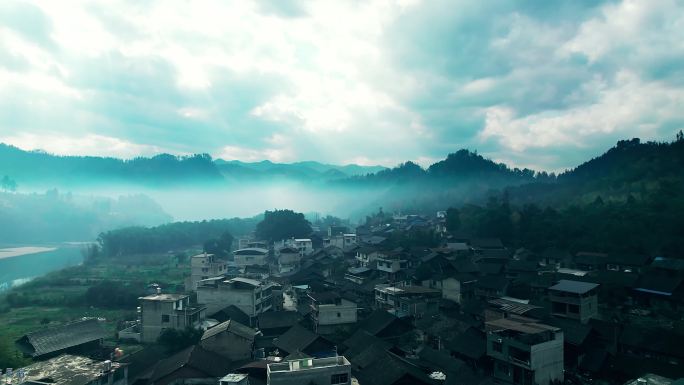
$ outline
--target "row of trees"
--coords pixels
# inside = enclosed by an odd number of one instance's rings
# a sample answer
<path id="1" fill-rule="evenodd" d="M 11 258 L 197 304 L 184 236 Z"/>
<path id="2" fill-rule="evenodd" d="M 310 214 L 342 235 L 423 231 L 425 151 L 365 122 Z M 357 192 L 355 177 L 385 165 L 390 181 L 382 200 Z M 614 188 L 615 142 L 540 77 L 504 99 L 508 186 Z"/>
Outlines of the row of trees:
<path id="1" fill-rule="evenodd" d="M 102 233 L 98 238 L 98 242 L 102 251 L 103 256 L 108 257 L 122 255 L 155 253 L 181 250 L 203 245 L 213 251 L 218 249 L 229 250 L 232 242 L 232 234 L 248 234 L 253 230 L 258 219 L 254 218 L 244 219 L 234 218 L 228 219 L 193 222 L 177 222 L 154 227 L 128 227 Z"/>
<path id="2" fill-rule="evenodd" d="M 459 209 L 449 209 L 447 213 L 447 227 L 451 232 L 460 231 L 483 237 L 499 237 L 506 243 L 515 247 L 524 247 L 539 251 L 552 247 L 560 247 L 574 252 L 582 250 L 593 250 L 622 252 L 657 253 L 673 257 L 684 257 L 684 201 L 679 186 L 665 183 L 653 193 L 642 199 L 631 197 L 623 201 L 605 201 L 598 195 L 592 203 L 584 205 L 571 205 L 563 208 L 541 207 L 535 204 L 516 206 L 510 204 L 505 195 L 500 198 L 491 198 L 486 206 L 466 205 Z"/>

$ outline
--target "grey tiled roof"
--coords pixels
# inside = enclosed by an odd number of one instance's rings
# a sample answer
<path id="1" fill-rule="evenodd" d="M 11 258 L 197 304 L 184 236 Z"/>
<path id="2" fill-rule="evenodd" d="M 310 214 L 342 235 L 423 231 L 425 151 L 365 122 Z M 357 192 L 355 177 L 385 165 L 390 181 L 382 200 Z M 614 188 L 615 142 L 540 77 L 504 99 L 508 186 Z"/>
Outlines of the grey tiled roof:
<path id="1" fill-rule="evenodd" d="M 99 323 L 96 319 L 87 319 L 85 320 L 71 322 L 60 326 L 48 328 L 26 334 L 16 342 L 17 347 L 24 353 L 33 357 L 40 356 L 102 339 L 106 336 L 106 333 Z"/>

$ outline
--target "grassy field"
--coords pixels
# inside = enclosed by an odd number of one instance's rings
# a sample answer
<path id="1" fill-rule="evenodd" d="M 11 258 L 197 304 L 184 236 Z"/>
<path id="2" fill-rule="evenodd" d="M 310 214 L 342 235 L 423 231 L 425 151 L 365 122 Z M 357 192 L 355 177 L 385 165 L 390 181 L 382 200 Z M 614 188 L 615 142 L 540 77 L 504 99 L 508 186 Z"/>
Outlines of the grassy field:
<path id="1" fill-rule="evenodd" d="M 139 288 L 152 283 L 159 283 L 166 292 L 182 291 L 185 276 L 189 275 L 189 265 L 179 263 L 175 257 L 166 255 L 136 255 L 98 261 L 57 271 L 36 279 L 24 285 L 14 288 L 0 298 L 0 363 L 0 367 L 17 367 L 31 363 L 29 359 L 23 358 L 14 345 L 14 341 L 26 333 L 43 328 L 86 317 L 105 318 L 104 325 L 110 337 L 106 342 L 114 345 L 119 321 L 135 319 L 135 302 L 129 306 L 117 306 L 96 307 L 89 304 L 86 294 L 90 288 L 106 281 L 115 281 L 117 287 L 139 290 L 133 293 L 135 298 L 146 293 Z M 137 349 L 135 346 L 127 346 L 125 350 Z"/>

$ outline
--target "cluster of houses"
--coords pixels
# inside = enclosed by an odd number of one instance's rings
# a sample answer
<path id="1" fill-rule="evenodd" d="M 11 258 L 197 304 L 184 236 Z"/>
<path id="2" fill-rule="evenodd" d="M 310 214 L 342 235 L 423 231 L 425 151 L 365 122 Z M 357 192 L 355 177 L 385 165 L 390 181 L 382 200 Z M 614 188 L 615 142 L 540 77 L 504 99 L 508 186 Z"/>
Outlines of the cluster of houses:
<path id="1" fill-rule="evenodd" d="M 140 299 L 138 322 L 119 332 L 120 340 L 135 340 L 147 345 L 142 351 L 125 357 L 110 357 L 94 381 L 68 384 L 151 385 L 188 384 L 356 384 L 367 385 L 494 384 L 537 385 L 565 384 L 684 384 L 684 261 L 642 255 L 609 254 L 551 249 L 540 252 L 508 248 L 498 239 L 446 233 L 443 212 L 430 219 L 417 216 L 395 216 L 386 222 L 353 230 L 333 225 L 321 239 L 288 239 L 272 244 L 252 239 L 240 240 L 230 262 L 205 253 L 193 256 L 185 294 L 167 293 L 157 286 Z M 36 357 L 37 352 L 52 360 L 67 360 L 102 340 L 102 332 L 79 333 L 82 323 L 96 329 L 97 321 L 87 320 L 26 335 L 16 343 L 27 354 Z M 165 330 L 191 327 L 204 330 L 200 342 L 170 356 L 164 355 L 155 343 Z M 431 228 L 445 235 L 439 247 L 397 247 L 390 243 L 392 232 Z M 52 338 L 73 333 L 74 338 Z"/>

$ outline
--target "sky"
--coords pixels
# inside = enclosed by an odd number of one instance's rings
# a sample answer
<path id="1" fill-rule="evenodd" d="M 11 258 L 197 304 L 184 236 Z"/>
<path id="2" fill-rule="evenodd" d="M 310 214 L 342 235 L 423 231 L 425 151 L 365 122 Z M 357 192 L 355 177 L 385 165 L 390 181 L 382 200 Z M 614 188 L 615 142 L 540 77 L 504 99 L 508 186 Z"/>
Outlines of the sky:
<path id="1" fill-rule="evenodd" d="M 426 166 L 464 147 L 511 166 L 560 171 L 600 154 L 621 139 L 671 140 L 684 123 L 684 2 L 673 0 L 624 1 L 400 0 L 299 1 L 295 0 L 232 1 L 172 0 L 23 1 L 5 0 L 0 1 L 0 141 L 26 149 L 41 149 L 55 154 L 130 157 L 166 152 L 176 154 L 209 153 L 216 158 L 284 162 L 311 160 L 340 164 L 395 165 L 408 159 Z"/>

